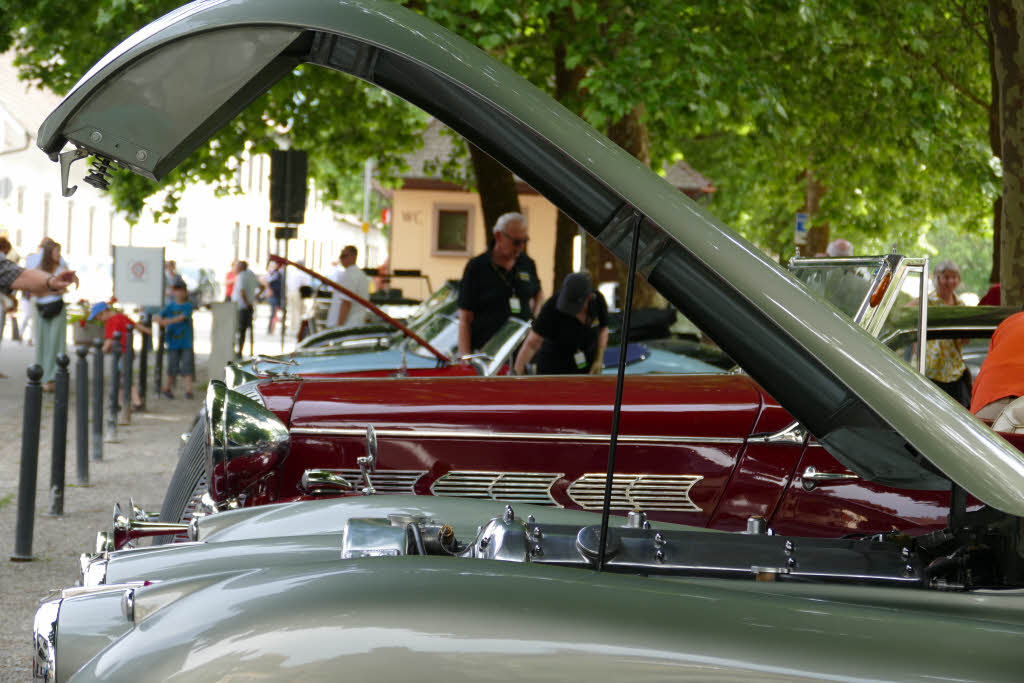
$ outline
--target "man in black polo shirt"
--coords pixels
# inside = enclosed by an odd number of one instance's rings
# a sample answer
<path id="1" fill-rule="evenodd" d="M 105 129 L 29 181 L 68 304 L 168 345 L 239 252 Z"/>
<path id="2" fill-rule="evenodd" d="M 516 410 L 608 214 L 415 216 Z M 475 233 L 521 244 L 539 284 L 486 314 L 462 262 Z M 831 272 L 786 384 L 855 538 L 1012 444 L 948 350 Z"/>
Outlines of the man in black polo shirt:
<path id="1" fill-rule="evenodd" d="M 516 374 L 523 374 L 528 363 L 536 356 L 538 374 L 600 374 L 603 368 L 603 359 L 608 340 L 608 309 L 603 294 L 594 290 L 590 277 L 585 273 L 571 273 L 565 279 L 561 288 L 542 307 L 515 361 L 514 370 Z"/>
<path id="2" fill-rule="evenodd" d="M 495 244 L 491 250 L 471 259 L 464 270 L 459 293 L 459 322 L 458 351 L 460 357 L 483 347 L 511 315 L 527 321 L 532 319 L 541 299 L 541 287 L 534 261 L 523 252 L 529 239 L 525 217 L 518 213 L 506 213 L 497 220 L 493 229 Z"/>

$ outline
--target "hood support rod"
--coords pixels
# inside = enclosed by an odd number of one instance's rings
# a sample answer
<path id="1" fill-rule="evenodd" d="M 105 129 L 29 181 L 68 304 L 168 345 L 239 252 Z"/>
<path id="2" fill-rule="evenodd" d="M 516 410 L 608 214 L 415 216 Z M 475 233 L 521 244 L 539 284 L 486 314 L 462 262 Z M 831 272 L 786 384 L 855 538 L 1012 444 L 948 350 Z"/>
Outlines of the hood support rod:
<path id="1" fill-rule="evenodd" d="M 636 275 L 640 228 L 642 218 L 641 214 L 633 212 L 632 238 L 629 256 L 628 272 L 622 320 L 622 329 L 616 379 L 616 391 L 613 409 L 608 458 L 596 568 L 599 573 L 603 570 L 607 540 L 617 443 L 621 409 L 633 298 L 634 282 Z"/>

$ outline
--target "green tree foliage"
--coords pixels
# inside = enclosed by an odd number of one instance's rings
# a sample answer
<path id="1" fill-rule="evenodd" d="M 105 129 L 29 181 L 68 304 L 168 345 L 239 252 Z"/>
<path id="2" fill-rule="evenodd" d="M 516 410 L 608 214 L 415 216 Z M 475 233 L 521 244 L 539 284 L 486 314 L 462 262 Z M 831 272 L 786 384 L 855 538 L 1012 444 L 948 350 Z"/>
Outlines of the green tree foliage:
<path id="1" fill-rule="evenodd" d="M 894 241 L 911 252 L 922 236 L 944 225 L 968 234 L 985 235 L 990 230 L 992 200 L 1000 194 L 1000 167 L 989 132 L 992 103 L 986 24 L 988 3 L 983 0 L 907 0 L 898 4 L 854 0 L 751 0 L 635 3 L 621 0 L 407 0 L 406 5 L 435 19 L 510 65 L 603 131 L 635 113 L 648 138 L 646 153 L 655 169 L 681 157 L 714 181 L 718 189 L 709 208 L 754 242 L 785 259 L 792 253 L 793 214 L 802 207 L 808 173 L 825 187 L 817 220 L 830 222 L 833 234 L 854 240 L 859 252 L 886 250 Z M 187 181 L 217 181 L 230 192 L 230 161 L 250 145 L 259 152 L 279 145 L 282 137 L 311 152 L 311 171 L 332 196 L 342 196 L 346 176 L 359 176 L 365 156 L 378 157 L 385 172 L 396 168 L 398 154 L 415 147 L 424 116 L 398 100 L 356 80 L 308 66 L 279 84 L 167 179 L 169 210 Z M 60 93 L 67 89 L 97 58 L 131 31 L 176 5 L 176 1 L 98 0 L 69 12 L 64 2 L 41 0 L 26 6 L 1 0 L 3 36 L 14 41 L 25 74 Z M 137 214 L 152 187 L 146 180 L 124 176 L 113 186 L 119 206 Z"/>

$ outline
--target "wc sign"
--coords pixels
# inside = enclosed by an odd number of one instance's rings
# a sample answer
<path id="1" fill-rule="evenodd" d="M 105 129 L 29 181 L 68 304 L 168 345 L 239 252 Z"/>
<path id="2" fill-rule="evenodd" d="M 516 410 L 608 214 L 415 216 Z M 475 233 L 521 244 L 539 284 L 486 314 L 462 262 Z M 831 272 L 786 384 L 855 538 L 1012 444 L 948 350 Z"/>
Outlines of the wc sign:
<path id="1" fill-rule="evenodd" d="M 114 246 L 114 264 L 113 268 L 114 296 L 121 302 L 135 304 L 141 306 L 162 306 L 164 297 L 163 271 L 164 267 L 164 247 L 144 247 Z"/>

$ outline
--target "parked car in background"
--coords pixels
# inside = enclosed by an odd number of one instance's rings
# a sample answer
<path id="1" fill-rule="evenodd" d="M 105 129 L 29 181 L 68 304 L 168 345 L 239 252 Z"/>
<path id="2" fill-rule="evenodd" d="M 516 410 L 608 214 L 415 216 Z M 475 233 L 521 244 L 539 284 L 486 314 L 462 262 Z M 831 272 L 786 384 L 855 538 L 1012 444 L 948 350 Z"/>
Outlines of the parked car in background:
<path id="1" fill-rule="evenodd" d="M 344 345 L 353 342 L 361 342 L 368 339 L 386 339 L 394 333 L 395 327 L 379 316 L 376 320 L 369 324 L 353 328 L 327 327 L 309 335 L 298 342 L 297 349 L 307 349 L 328 346 Z M 411 330 L 416 331 L 443 306 L 455 302 L 457 298 L 457 283 L 447 282 L 427 299 L 423 301 L 409 317 L 403 321 Z"/>
<path id="2" fill-rule="evenodd" d="M 230 389 L 214 381 L 200 423 L 214 502 L 190 526 L 191 544 L 101 553 L 82 562 L 83 587 L 66 589 L 39 607 L 32 634 L 38 674 L 57 680 L 380 680 L 664 679 L 781 680 L 1007 680 L 1019 676 L 1024 628 L 1024 455 L 969 414 L 870 334 L 696 204 L 523 79 L 437 25 L 402 7 L 373 0 L 237 0 L 186 5 L 129 38 L 91 70 L 42 125 L 38 145 L 53 155 L 97 155 L 159 179 L 248 103 L 304 61 L 355 75 L 428 110 L 528 183 L 643 276 L 750 374 L 655 378 L 658 391 L 638 392 L 649 378 L 624 378 L 621 404 L 611 378 L 591 377 L 592 386 L 546 385 L 547 378 L 366 380 L 280 378 Z M 356 484 L 346 475 L 295 477 L 299 444 L 360 472 Z M 293 480 L 310 490 L 359 488 L 364 495 L 254 507 L 256 499 L 279 499 Z M 449 496 L 379 496 L 385 474 L 413 473 L 387 485 L 420 485 L 424 465 L 434 490 L 447 483 Z M 747 533 L 724 533 L 651 522 L 659 510 L 726 528 L 739 516 Z M 756 509 L 770 509 L 771 524 L 825 524 L 832 539 L 771 533 Z M 791 522 L 777 510 L 796 487 L 826 492 L 823 498 L 800 500 Z M 487 459 L 509 443 L 523 469 L 494 471 Z M 873 309 L 898 296 L 891 272 L 868 294 Z M 458 498 L 459 487 L 481 488 L 472 475 L 488 479 L 486 491 L 517 502 Z M 124 534 L 141 524 L 135 511 L 116 520 Z M 633 453 L 610 458 L 610 434 Z M 444 403 L 417 393 L 447 384 Z M 639 508 L 609 524 L 604 509 Z M 554 501 L 536 508 L 524 499 L 539 492 Z M 721 495 L 735 484 L 758 500 Z M 432 439 L 449 443 L 444 453 L 425 451 Z M 525 432 L 515 422 L 520 411 L 532 418 Z M 404 408 L 387 387 L 404 386 Z M 444 483 L 454 463 L 463 477 Z M 839 470 L 806 470 L 825 461 Z M 566 500 L 585 510 L 557 509 Z"/>

